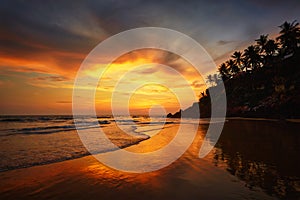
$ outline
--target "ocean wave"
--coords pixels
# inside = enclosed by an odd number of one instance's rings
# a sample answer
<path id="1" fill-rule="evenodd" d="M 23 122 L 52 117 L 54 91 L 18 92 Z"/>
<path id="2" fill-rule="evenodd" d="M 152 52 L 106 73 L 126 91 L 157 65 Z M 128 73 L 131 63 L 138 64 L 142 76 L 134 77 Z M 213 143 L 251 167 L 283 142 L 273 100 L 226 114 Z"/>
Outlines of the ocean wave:
<path id="1" fill-rule="evenodd" d="M 17 162 L 13 162 L 9 164 L 4 164 L 0 162 L 0 172 L 2 172 L 23 168 L 27 168 L 35 166 L 44 165 L 71 160 L 81 158 L 86 156 L 109 152 L 111 151 L 115 151 L 121 148 L 122 149 L 139 143 L 144 140 L 146 140 L 150 138 L 150 136 L 143 134 L 144 135 L 140 135 L 140 137 L 135 139 L 136 140 L 129 140 L 125 143 L 120 145 L 118 145 L 118 147 L 113 148 L 109 148 L 101 150 L 97 150 L 92 152 L 85 151 L 78 153 L 77 151 L 75 154 L 53 159 L 39 161 L 33 162 L 22 162 L 24 163 Z"/>
<path id="2" fill-rule="evenodd" d="M 31 121 L 35 121 L 36 120 L 32 119 L 27 118 L 29 119 L 25 118 L 27 119 L 21 118 L 13 118 L 9 117 L 11 118 L 2 118 L 1 117 L 0 122 L 24 122 Z"/>
<path id="3" fill-rule="evenodd" d="M 99 125 L 94 125 L 96 126 L 84 126 L 80 127 L 70 126 L 62 126 L 44 127 L 25 128 L 19 129 L 9 129 L 2 131 L 7 133 L 4 134 L 0 134 L 0 137 L 14 135 L 21 135 L 42 134 L 50 134 L 54 133 L 70 131 L 79 130 L 90 129 L 95 128 L 99 128 Z M 105 127 L 102 125 L 100 125 L 100 127 Z"/>
<path id="4" fill-rule="evenodd" d="M 52 121 L 63 121 L 72 120 L 73 118 L 73 116 L 29 116 L 25 115 L 27 116 L 0 116 L 0 122 L 35 122 Z"/>
<path id="5" fill-rule="evenodd" d="M 1 118 L 2 122 L 6 122 L 9 126 L 3 124 L 0 128 L 0 136 L 5 136 L 19 134 L 48 134 L 79 129 L 86 129 L 99 127 L 103 127 L 111 123 L 109 120 L 94 120 L 87 118 L 83 118 L 76 121 L 76 127 L 74 121 L 75 120 L 70 121 L 71 117 L 60 116 L 52 117 L 54 116 L 48 117 L 36 117 L 36 115 L 34 119 L 18 117 L 18 118 L 11 117 Z M 24 122 L 24 125 L 16 125 L 12 122 Z M 41 120 L 48 120 L 47 123 L 41 123 Z"/>
<path id="6" fill-rule="evenodd" d="M 75 159 L 90 155 L 92 155 L 88 152 L 85 153 L 68 157 L 61 158 L 49 160 L 37 162 L 28 163 L 16 165 L 9 165 L 1 166 L 0 168 L 0 172 L 3 172 L 11 170 L 19 169 L 23 168 L 27 168 L 35 166 L 50 164 L 59 162 L 63 162 L 63 161 Z"/>
<path id="7" fill-rule="evenodd" d="M 159 121 L 155 122 L 140 122 L 139 124 L 147 125 L 151 125 L 164 124 L 173 124 L 177 123 L 172 121 L 162 122 Z"/>

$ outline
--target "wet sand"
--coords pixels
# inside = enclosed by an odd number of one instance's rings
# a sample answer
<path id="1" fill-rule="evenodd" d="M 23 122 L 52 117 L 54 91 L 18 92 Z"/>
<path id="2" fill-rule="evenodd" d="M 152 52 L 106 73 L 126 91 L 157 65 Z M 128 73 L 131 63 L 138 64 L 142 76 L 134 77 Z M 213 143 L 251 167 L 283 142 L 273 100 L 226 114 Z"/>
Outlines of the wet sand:
<path id="1" fill-rule="evenodd" d="M 81 158 L 52 164 L 8 171 L 0 173 L 0 177 L 1 199 L 8 199 L 97 199 L 272 199 L 258 188 L 249 189 L 245 186 L 245 182 L 230 174 L 223 169 L 214 165 L 212 161 L 213 154 L 208 155 L 205 159 L 199 159 L 197 155 L 205 132 L 205 126 L 201 126 L 194 142 L 181 158 L 170 165 L 160 170 L 143 174 L 129 173 L 118 171 L 105 166 L 97 161 L 93 156 L 88 156 Z M 177 129 L 176 124 L 164 129 L 157 135 L 136 145 L 126 148 L 130 151 L 145 152 L 157 149 L 167 143 L 174 135 Z"/>

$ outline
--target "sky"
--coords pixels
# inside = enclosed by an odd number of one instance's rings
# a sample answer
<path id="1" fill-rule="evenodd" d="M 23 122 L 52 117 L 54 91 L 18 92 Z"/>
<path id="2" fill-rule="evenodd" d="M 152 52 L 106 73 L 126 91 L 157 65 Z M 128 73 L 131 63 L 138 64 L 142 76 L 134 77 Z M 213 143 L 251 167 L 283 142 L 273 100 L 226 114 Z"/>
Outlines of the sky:
<path id="1" fill-rule="evenodd" d="M 0 36 L 0 114 L 72 114 L 72 94 L 74 81 L 79 68 L 89 52 L 105 39 L 126 30 L 141 27 L 160 27 L 172 29 L 183 33 L 191 37 L 204 47 L 217 65 L 227 60 L 232 52 L 236 50 L 242 50 L 262 34 L 268 34 L 275 38 L 279 30 L 278 26 L 285 21 L 299 20 L 300 1 L 296 0 L 279 1 L 275 0 L 264 0 L 196 1 L 189 0 L 183 1 L 168 0 L 152 1 L 131 0 L 127 1 L 118 0 L 84 1 L 36 1 L 2 0 L 0 6 L 0 23 L 1 27 Z M 183 92 L 181 98 L 185 109 L 195 99 L 189 95 L 184 93 L 186 85 L 181 83 L 174 75 L 156 63 L 168 64 L 182 75 L 196 95 L 206 88 L 204 79 L 194 71 L 192 66 L 183 59 L 173 54 L 155 50 L 140 50 L 122 56 L 113 63 L 111 68 L 99 82 L 95 98 L 97 113 L 102 114 L 109 114 L 114 87 L 123 76 L 125 87 L 122 88 L 124 95 L 129 90 L 130 84 L 148 79 L 170 84 L 170 87 L 180 88 Z M 129 95 L 129 107 L 125 105 L 125 100 L 117 103 L 117 109 L 122 110 L 129 108 L 133 113 L 140 114 L 146 112 L 151 106 L 160 105 L 166 106 L 166 112 L 174 112 L 179 109 L 178 97 L 169 88 L 162 85 L 148 84 L 138 89 L 133 94 Z M 86 72 L 91 78 L 95 74 L 92 70 L 97 70 L 107 64 L 105 60 Z M 135 68 L 135 66 L 149 63 L 143 67 Z M 131 72 L 124 80 L 124 73 Z"/>

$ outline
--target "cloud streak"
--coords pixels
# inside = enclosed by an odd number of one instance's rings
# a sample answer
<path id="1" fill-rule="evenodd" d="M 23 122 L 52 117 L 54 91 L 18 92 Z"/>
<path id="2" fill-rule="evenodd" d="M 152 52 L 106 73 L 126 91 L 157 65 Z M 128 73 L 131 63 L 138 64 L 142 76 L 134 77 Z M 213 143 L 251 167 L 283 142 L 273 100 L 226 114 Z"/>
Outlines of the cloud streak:
<path id="1" fill-rule="evenodd" d="M 168 28 L 183 32 L 193 38 L 206 48 L 217 64 L 223 62 L 235 50 L 241 50 L 261 34 L 273 34 L 278 32 L 278 26 L 285 20 L 292 21 L 299 18 L 300 5 L 298 0 L 292 0 L 287 2 L 272 0 L 263 1 L 253 0 L 240 1 L 236 0 L 222 1 L 191 0 L 185 1 L 168 0 L 162 1 L 155 0 L 151 1 L 134 0 L 132 1 L 112 0 L 62 1 L 17 1 L 3 0 L 0 7 L 1 16 L 0 21 L 1 30 L 0 35 L 0 54 L 1 86 L 0 95 L 5 97 L 0 108 L 9 114 L 9 107 L 4 105 L 16 105 L 24 113 L 33 111 L 37 102 L 45 102 L 43 107 L 47 108 L 49 98 L 53 104 L 50 110 L 55 109 L 61 100 L 71 98 L 72 92 L 72 86 L 75 75 L 86 55 L 100 42 L 117 33 L 133 28 L 148 26 Z M 139 52 L 131 52 L 117 60 L 115 64 L 122 66 L 135 63 L 151 62 L 165 64 L 179 72 L 189 79 L 189 84 L 198 91 L 203 85 L 201 79 L 186 61 L 172 53 L 146 50 Z M 137 72 L 137 76 L 154 74 L 161 70 L 164 76 L 159 77 L 171 82 L 175 73 L 153 66 Z M 27 93 L 33 93 L 43 88 L 48 95 L 46 99 L 34 100 L 26 97 Z M 101 62 L 87 73 L 96 74 L 92 71 L 107 63 L 106 59 L 101 57 Z M 7 95 L 7 90 L 3 90 L 8 86 L 13 88 L 10 92 L 16 91 L 16 94 Z M 115 70 L 116 75 L 125 69 L 121 67 Z M 113 80 L 114 75 L 106 76 L 108 82 Z M 108 84 L 103 88 L 107 91 L 112 85 Z M 14 113 L 19 111 L 15 108 L 10 108 Z M 17 99 L 27 99 L 22 103 Z M 36 109 L 47 110 L 40 107 L 36 106 Z M 131 77 L 132 81 L 137 77 Z M 54 98 L 59 95 L 59 99 Z"/>

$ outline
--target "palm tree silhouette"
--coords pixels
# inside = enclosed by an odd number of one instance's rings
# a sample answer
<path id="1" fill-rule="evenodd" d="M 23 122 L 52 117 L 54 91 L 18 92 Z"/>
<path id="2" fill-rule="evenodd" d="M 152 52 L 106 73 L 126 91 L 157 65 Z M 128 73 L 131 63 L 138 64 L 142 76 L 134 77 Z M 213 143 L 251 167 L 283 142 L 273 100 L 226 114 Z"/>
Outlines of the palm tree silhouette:
<path id="1" fill-rule="evenodd" d="M 276 40 L 270 39 L 270 41 L 269 39 L 265 45 L 265 52 L 267 56 L 275 56 L 278 50 L 279 46 L 278 46 L 279 44 L 274 41 Z"/>
<path id="2" fill-rule="evenodd" d="M 266 35 L 260 35 L 260 38 L 255 40 L 257 43 L 258 48 L 259 46 L 260 52 L 260 53 L 264 53 L 265 51 L 265 47 L 268 41 L 268 34 Z"/>
<path id="3" fill-rule="evenodd" d="M 275 57 L 277 57 L 279 48 L 279 44 L 274 41 L 276 40 L 271 39 L 270 40 L 269 39 L 265 45 L 265 53 L 264 57 L 263 62 L 264 65 L 268 65 L 268 66 L 273 64 L 276 60 Z"/>
<path id="4" fill-rule="evenodd" d="M 233 59 L 231 59 L 227 61 L 227 65 L 232 75 L 234 75 L 238 73 L 239 72 L 239 68 L 238 67 Z"/>
<path id="5" fill-rule="evenodd" d="M 261 58 L 259 52 L 259 48 L 253 45 L 251 45 L 246 49 L 244 51 L 244 55 L 243 53 L 244 59 L 244 61 L 248 64 L 247 69 L 249 68 L 253 70 L 256 70 L 261 64 Z"/>
<path id="6" fill-rule="evenodd" d="M 260 67 L 274 67 L 276 62 L 280 62 L 281 58 L 280 56 L 285 56 L 295 52 L 299 50 L 300 46 L 300 30 L 299 23 L 296 23 L 296 20 L 291 23 L 285 22 L 279 27 L 281 28 L 280 35 L 275 39 L 277 40 L 267 38 L 270 36 L 267 34 L 261 36 L 255 40 L 257 44 L 251 45 L 244 50 L 244 52 L 236 51 L 232 54 L 230 59 L 223 63 L 219 66 L 218 70 L 221 76 L 224 81 L 235 78 L 235 75 L 241 73 L 242 71 L 246 71 L 247 75 L 250 71 L 252 73 Z M 217 78 L 211 76 L 207 78 L 209 83 L 213 84 L 213 80 L 217 80 Z M 215 81 L 216 84 L 219 81 Z"/>
<path id="7" fill-rule="evenodd" d="M 231 57 L 233 58 L 235 63 L 239 69 L 239 71 L 243 71 L 243 67 L 244 67 L 243 63 L 243 59 L 242 52 L 238 51 L 235 51 Z"/>
<path id="8" fill-rule="evenodd" d="M 213 86 L 214 80 L 213 81 L 213 77 L 210 73 L 207 77 L 207 82 L 212 86 Z"/>
<path id="9" fill-rule="evenodd" d="M 283 56 L 292 53 L 294 53 L 298 47 L 298 45 L 300 42 L 300 28 L 298 27 L 299 23 L 296 22 L 296 20 L 291 23 L 286 22 L 286 20 L 282 25 L 278 26 L 281 28 L 280 35 L 275 39 L 277 40 L 281 43 L 283 50 Z"/>
<path id="10" fill-rule="evenodd" d="M 220 69 L 218 69 L 224 81 L 230 78 L 230 74 L 228 69 L 226 63 L 222 63 L 219 68 Z"/>

